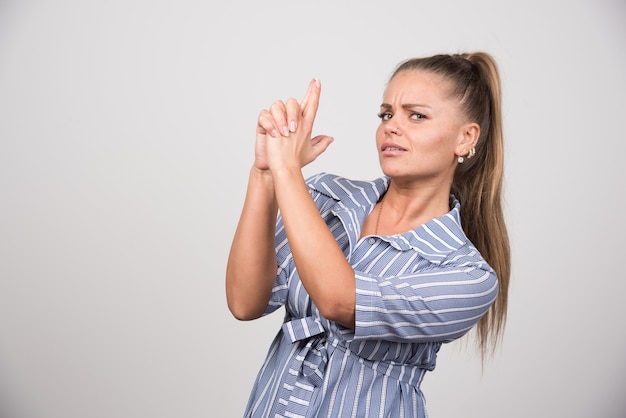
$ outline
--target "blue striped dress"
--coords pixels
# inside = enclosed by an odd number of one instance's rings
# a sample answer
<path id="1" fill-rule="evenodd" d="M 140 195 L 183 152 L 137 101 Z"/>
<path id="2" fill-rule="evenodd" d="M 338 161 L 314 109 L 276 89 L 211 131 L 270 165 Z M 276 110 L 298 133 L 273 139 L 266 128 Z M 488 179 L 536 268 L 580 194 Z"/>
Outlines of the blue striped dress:
<path id="1" fill-rule="evenodd" d="M 360 239 L 361 225 L 389 185 L 389 179 L 384 177 L 371 181 L 354 181 L 324 173 L 308 178 L 307 184 L 318 209 L 355 272 L 356 296 L 355 330 L 348 329 L 321 316 L 298 276 L 280 215 L 277 222 L 276 237 L 278 273 L 265 315 L 285 307 L 284 323 L 273 341 L 255 382 L 244 417 L 274 418 L 279 417 L 356 417 L 427 417 L 420 384 L 426 372 L 434 369 L 437 353 L 442 344 L 463 336 L 474 326 L 494 301 L 498 290 L 497 276 L 462 231 L 459 216 L 460 204 L 451 196 L 451 211 L 408 232 L 392 236 L 368 236 Z"/>

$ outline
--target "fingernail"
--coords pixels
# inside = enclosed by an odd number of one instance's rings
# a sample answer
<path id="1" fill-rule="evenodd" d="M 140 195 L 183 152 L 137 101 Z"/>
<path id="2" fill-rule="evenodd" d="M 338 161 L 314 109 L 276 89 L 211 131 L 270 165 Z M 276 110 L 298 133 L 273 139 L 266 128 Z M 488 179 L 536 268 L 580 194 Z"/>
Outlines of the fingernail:
<path id="1" fill-rule="evenodd" d="M 290 130 L 291 132 L 295 132 L 296 130 L 296 125 L 295 121 L 291 121 L 290 124 Z"/>
<path id="2" fill-rule="evenodd" d="M 319 79 L 315 78 L 314 81 L 315 79 L 315 83 L 317 87 L 321 87 L 321 83 Z"/>
<path id="3" fill-rule="evenodd" d="M 283 134 L 283 136 L 289 136 L 289 128 L 288 130 L 287 126 L 283 126 L 282 130 Z"/>
<path id="4" fill-rule="evenodd" d="M 278 131 L 275 129 L 273 129 L 271 135 L 272 133 L 272 136 L 277 138 L 279 135 Z"/>

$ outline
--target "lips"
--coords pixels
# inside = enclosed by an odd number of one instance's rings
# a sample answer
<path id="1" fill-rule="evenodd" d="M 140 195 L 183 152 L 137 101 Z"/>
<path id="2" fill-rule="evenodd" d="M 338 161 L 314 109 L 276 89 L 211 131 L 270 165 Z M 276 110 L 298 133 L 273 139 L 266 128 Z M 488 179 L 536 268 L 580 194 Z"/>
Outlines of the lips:
<path id="1" fill-rule="evenodd" d="M 381 150 L 384 154 L 389 153 L 394 153 L 406 151 L 406 149 L 397 144 L 389 142 L 382 143 Z"/>

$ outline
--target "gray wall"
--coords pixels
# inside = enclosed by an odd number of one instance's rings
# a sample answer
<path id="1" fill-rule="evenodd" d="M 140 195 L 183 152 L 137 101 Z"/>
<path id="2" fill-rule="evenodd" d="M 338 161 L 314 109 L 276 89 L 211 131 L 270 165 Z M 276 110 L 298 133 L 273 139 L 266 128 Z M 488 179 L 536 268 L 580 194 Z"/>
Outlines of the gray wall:
<path id="1" fill-rule="evenodd" d="M 508 325 L 502 347 L 483 369 L 470 341 L 444 346 L 437 370 L 427 376 L 423 385 L 431 417 L 623 417 L 626 412 L 626 337 L 624 292 L 624 180 L 626 93 L 626 5 L 618 0 L 504 2 L 500 1 L 255 1 L 241 2 L 117 0 L 94 2 L 75 0 L 0 0 L 0 415 L 4 418 L 107 418 L 240 417 L 257 370 L 280 323 L 281 313 L 248 324 L 235 321 L 226 309 L 223 280 L 228 249 L 242 203 L 252 155 L 257 113 L 278 98 L 301 97 L 310 78 L 320 77 L 324 88 L 315 132 L 333 135 L 337 141 L 304 172 L 328 171 L 366 180 L 380 175 L 374 143 L 377 109 L 391 69 L 404 58 L 442 52 L 485 50 L 497 57 L 502 73 L 507 148 L 506 211 L 512 240 L 513 272 Z"/>

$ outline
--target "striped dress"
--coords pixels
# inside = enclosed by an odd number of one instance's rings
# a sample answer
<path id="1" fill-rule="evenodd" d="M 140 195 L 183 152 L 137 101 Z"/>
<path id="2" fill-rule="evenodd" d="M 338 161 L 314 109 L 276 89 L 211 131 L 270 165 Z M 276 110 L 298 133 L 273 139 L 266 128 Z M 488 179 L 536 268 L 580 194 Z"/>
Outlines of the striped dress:
<path id="1" fill-rule="evenodd" d="M 451 211 L 406 233 L 392 236 L 368 236 L 360 239 L 361 226 L 389 185 L 389 179 L 385 177 L 370 181 L 354 181 L 322 172 L 306 181 L 318 209 L 355 272 L 356 292 L 355 330 L 347 329 L 322 317 L 299 279 L 280 216 L 276 227 L 277 277 L 265 315 L 285 307 L 285 320 L 271 346 L 255 382 L 244 417 L 274 418 L 279 417 L 356 417 L 427 417 L 420 384 L 426 372 L 434 369 L 437 353 L 442 343 L 461 337 L 473 327 L 494 301 L 498 290 L 496 275 L 462 231 L 459 216 L 460 204 L 451 196 Z"/>

